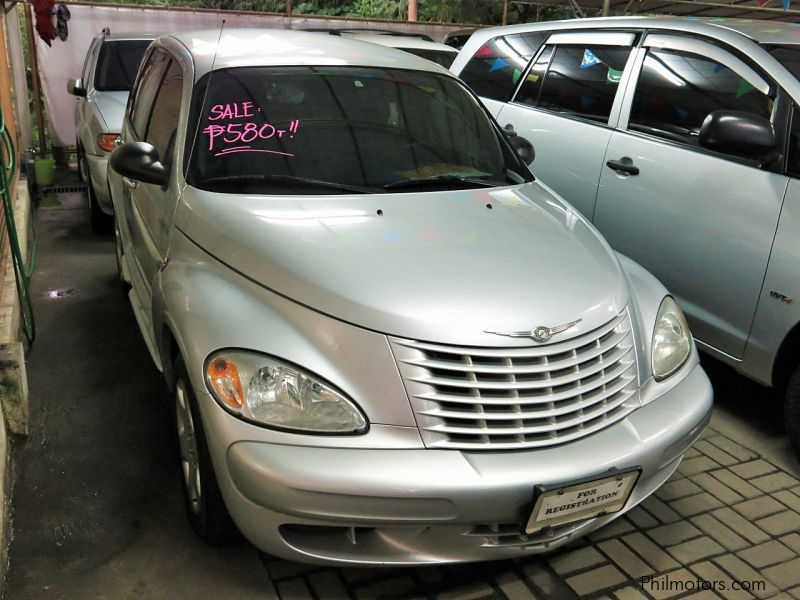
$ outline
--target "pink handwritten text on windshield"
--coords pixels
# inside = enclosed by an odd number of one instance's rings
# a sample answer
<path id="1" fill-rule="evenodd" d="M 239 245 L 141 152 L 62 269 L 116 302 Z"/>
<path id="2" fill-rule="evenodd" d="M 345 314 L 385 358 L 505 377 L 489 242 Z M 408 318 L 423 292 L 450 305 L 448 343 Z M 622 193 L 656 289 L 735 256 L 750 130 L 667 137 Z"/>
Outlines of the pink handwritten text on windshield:
<path id="1" fill-rule="evenodd" d="M 280 128 L 261 119 L 255 120 L 256 115 L 254 111 L 261 111 L 251 102 L 214 105 L 210 108 L 207 121 L 222 121 L 227 123 L 213 123 L 206 126 L 202 132 L 208 136 L 208 149 L 211 153 L 216 150 L 215 156 L 221 156 L 241 152 L 260 152 L 290 156 L 294 154 L 281 151 L 254 148 L 250 145 L 260 140 L 292 138 L 297 133 L 300 122 L 296 119 L 290 121 L 288 127 Z M 243 122 L 229 122 L 234 119 L 248 119 Z"/>

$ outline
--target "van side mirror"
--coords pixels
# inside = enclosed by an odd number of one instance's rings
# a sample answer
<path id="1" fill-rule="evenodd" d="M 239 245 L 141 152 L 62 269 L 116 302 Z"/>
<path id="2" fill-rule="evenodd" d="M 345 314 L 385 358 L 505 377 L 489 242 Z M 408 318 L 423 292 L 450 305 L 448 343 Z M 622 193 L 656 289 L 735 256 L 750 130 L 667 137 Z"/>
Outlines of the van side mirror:
<path id="1" fill-rule="evenodd" d="M 713 151 L 756 160 L 763 160 L 768 153 L 776 148 L 777 142 L 775 132 L 771 123 L 768 119 L 755 114 L 743 111 L 725 110 L 712 111 L 705 119 L 699 133 L 699 144 L 703 147 Z"/>
<path id="2" fill-rule="evenodd" d="M 507 140 L 520 159 L 527 165 L 531 165 L 535 158 L 535 151 L 531 142 L 525 138 L 517 134 L 510 122 L 502 130 Z"/>
<path id="3" fill-rule="evenodd" d="M 86 90 L 83 84 L 82 79 L 78 78 L 69 78 L 67 84 L 67 90 L 69 94 L 80 97 L 86 97 Z"/>
<path id="4" fill-rule="evenodd" d="M 116 147 L 110 157 L 110 163 L 113 169 L 123 176 L 136 181 L 166 186 L 169 180 L 169 170 L 160 162 L 158 152 L 154 146 L 145 142 L 129 142 Z"/>

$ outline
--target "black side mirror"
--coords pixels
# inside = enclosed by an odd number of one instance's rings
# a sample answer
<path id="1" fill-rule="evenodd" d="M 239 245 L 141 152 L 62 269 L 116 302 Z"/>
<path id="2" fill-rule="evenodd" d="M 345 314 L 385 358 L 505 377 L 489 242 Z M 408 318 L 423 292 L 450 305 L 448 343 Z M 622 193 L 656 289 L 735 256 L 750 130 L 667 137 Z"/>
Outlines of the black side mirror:
<path id="1" fill-rule="evenodd" d="M 159 160 L 158 152 L 152 145 L 145 142 L 128 142 L 117 147 L 110 156 L 110 163 L 113 169 L 123 176 L 141 182 L 166 186 L 169 180 L 169 171 Z"/>
<path id="2" fill-rule="evenodd" d="M 702 147 L 718 152 L 761 161 L 770 151 L 775 150 L 777 142 L 772 123 L 767 119 L 758 115 L 743 111 L 719 110 L 711 113 L 705 118 L 699 133 L 699 142 Z"/>
<path id="3" fill-rule="evenodd" d="M 535 158 L 535 151 L 531 142 L 525 138 L 517 134 L 510 122 L 504 127 L 503 132 L 507 140 L 520 159 L 527 165 L 531 165 Z"/>
<path id="4" fill-rule="evenodd" d="M 72 78 L 68 79 L 67 86 L 67 90 L 69 94 L 80 97 L 86 97 L 86 90 L 80 78 Z"/>

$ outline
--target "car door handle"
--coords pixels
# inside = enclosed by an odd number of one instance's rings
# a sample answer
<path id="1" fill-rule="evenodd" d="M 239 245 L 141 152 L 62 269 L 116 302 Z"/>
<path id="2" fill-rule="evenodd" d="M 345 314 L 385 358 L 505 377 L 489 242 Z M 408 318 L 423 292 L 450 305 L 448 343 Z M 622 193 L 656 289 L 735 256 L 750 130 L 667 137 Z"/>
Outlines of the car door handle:
<path id="1" fill-rule="evenodd" d="M 640 171 L 638 167 L 635 166 L 629 157 L 623 157 L 618 160 L 610 160 L 606 162 L 606 166 L 618 172 L 625 173 L 629 175 L 638 175 Z"/>
<path id="2" fill-rule="evenodd" d="M 130 179 L 126 177 L 123 177 L 122 179 L 125 185 L 130 188 L 134 189 L 138 186 L 138 182 L 134 180 Z"/>

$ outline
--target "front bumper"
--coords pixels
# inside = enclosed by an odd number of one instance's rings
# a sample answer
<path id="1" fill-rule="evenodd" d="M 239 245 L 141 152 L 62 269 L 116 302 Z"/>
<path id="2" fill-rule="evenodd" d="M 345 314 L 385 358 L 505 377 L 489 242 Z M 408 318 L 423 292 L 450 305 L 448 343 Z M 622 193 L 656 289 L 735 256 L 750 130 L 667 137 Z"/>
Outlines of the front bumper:
<path id="1" fill-rule="evenodd" d="M 101 155 L 86 154 L 86 159 L 89 169 L 90 181 L 90 185 L 92 185 L 96 200 L 98 205 L 103 212 L 108 215 L 113 215 L 114 213 L 112 202 L 109 191 L 107 176 L 109 154 L 105 153 Z"/>
<path id="2" fill-rule="evenodd" d="M 685 451 L 700 437 L 711 416 L 712 390 L 707 376 L 697 365 L 677 385 L 611 427 L 570 444 L 543 449 L 509 452 L 468 452 L 452 450 L 331 448 L 236 441 L 229 422 L 205 418 L 218 479 L 230 513 L 244 535 L 265 552 L 292 560 L 333 564 L 417 564 L 490 560 L 539 553 L 556 548 L 615 519 L 650 495 L 675 471 Z M 611 469 L 623 470 L 639 466 L 643 472 L 622 512 L 567 525 L 530 536 L 521 533 L 532 509 L 534 485 L 557 485 L 580 479 L 606 476 Z M 206 416 L 217 411 L 206 403 Z M 216 403 L 205 394 L 200 402 Z"/>

